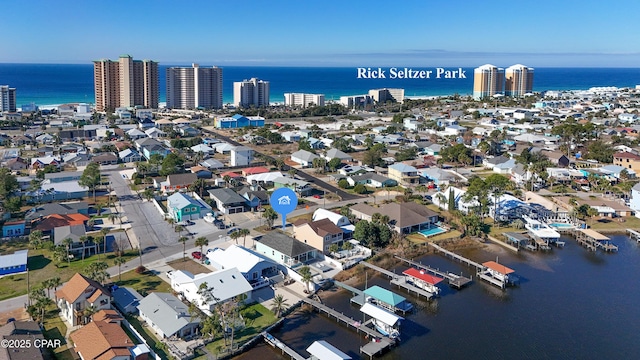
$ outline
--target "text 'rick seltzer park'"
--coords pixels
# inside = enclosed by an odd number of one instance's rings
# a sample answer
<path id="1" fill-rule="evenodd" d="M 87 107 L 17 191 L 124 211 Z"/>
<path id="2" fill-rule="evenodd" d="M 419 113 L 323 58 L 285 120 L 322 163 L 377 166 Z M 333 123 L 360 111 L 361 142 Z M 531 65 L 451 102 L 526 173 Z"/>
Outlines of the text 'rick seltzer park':
<path id="1" fill-rule="evenodd" d="M 444 68 L 438 67 L 431 70 L 424 70 L 408 68 L 401 68 L 393 67 L 386 69 L 381 68 L 359 67 L 357 70 L 357 79 L 433 79 L 466 79 L 466 72 L 461 68 L 454 70 L 449 70 Z"/>

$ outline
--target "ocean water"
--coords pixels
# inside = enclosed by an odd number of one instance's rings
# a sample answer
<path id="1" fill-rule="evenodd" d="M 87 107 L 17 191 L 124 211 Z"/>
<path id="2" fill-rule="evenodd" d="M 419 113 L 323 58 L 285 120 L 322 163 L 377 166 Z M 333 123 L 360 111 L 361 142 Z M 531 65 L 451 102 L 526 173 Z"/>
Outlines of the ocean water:
<path id="1" fill-rule="evenodd" d="M 415 312 L 406 316 L 401 333 L 400 345 L 378 358 L 387 360 L 398 359 L 640 359 L 640 313 L 637 302 L 640 297 L 640 288 L 637 284 L 637 277 L 640 272 L 640 245 L 625 236 L 611 236 L 613 242 L 619 246 L 619 253 L 588 252 L 572 239 L 564 237 L 565 249 L 554 249 L 549 253 L 510 253 L 506 250 L 491 251 L 471 250 L 460 253 L 478 262 L 493 260 L 499 255 L 499 262 L 515 270 L 521 281 L 519 286 L 504 291 L 477 279 L 465 288 L 457 291 L 442 284 L 441 297 L 431 301 L 426 301 L 393 286 L 373 270 L 368 270 L 368 286 L 379 285 L 396 292 L 410 300 L 418 308 Z M 367 340 L 334 320 L 315 312 L 307 313 L 298 311 L 286 320 L 281 329 L 271 332 L 300 354 L 307 356 L 306 349 L 314 340 L 325 340 L 356 359 L 360 358 L 359 349 Z M 319 293 L 325 304 L 355 319 L 363 317 L 357 307 L 350 304 L 351 294 L 342 289 L 329 293 Z M 430 255 L 416 260 L 442 270 L 475 275 L 470 268 L 439 255 Z M 255 348 L 238 357 L 243 360 L 288 359 L 276 350 L 262 343 Z M 400 274 L 406 267 L 401 265 L 393 270 Z M 358 288 L 363 289 L 365 285 L 359 283 Z"/>
<path id="2" fill-rule="evenodd" d="M 225 103 L 231 103 L 233 99 L 233 82 L 256 77 L 270 82 L 270 97 L 272 102 L 283 102 L 283 93 L 288 92 L 324 93 L 327 100 L 337 99 L 341 96 L 367 93 L 369 89 L 386 87 L 391 88 L 405 88 L 405 96 L 427 96 L 459 94 L 464 95 L 471 93 L 473 84 L 473 68 L 463 68 L 467 79 L 435 79 L 435 74 L 429 79 L 391 79 L 387 68 L 386 79 L 358 79 L 356 67 L 246 67 L 228 66 L 223 68 L 223 98 Z M 0 85 L 9 85 L 15 87 L 18 105 L 33 103 L 41 106 L 71 102 L 94 102 L 93 81 L 93 64 L 0 64 Z M 632 87 L 640 84 L 640 68 L 535 68 L 534 91 L 554 90 L 585 89 L 596 86 Z M 174 65 L 159 64 L 160 101 L 164 103 L 166 96 L 166 68 Z M 415 68 L 422 70 L 435 70 L 433 67 Z M 444 69 L 451 70 L 459 69 L 451 67 Z"/>

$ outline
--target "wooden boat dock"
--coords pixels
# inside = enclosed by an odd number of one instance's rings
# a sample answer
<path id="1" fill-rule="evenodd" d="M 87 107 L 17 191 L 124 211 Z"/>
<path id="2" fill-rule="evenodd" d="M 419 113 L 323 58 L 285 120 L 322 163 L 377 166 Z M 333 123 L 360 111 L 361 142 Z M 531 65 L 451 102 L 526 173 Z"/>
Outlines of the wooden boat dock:
<path id="1" fill-rule="evenodd" d="M 611 252 L 618 251 L 618 246 L 610 242 L 610 238 L 594 230 L 590 229 L 576 229 L 573 234 L 577 242 L 591 251 L 595 251 L 599 248 L 606 252 Z"/>
<path id="2" fill-rule="evenodd" d="M 421 269 L 436 276 L 439 276 L 448 280 L 449 285 L 458 289 L 462 288 L 464 286 L 472 281 L 471 277 L 468 278 L 461 275 L 457 275 L 452 273 L 440 271 L 439 269 L 434 269 L 428 266 L 411 260 L 405 259 L 397 255 L 394 257 L 406 263 Z"/>
<path id="3" fill-rule="evenodd" d="M 626 232 L 629 234 L 630 238 L 634 239 L 638 242 L 640 242 L 640 232 L 630 229 L 626 229 Z"/>
<path id="4" fill-rule="evenodd" d="M 317 309 L 321 312 L 326 313 L 328 317 L 335 318 L 337 322 L 343 322 L 349 327 L 354 328 L 356 332 L 365 334 L 373 340 L 360 348 L 361 353 L 363 353 L 372 357 L 395 344 L 395 341 L 389 338 L 384 336 L 374 329 L 367 326 L 368 322 L 362 323 L 351 318 L 317 301 L 307 298 L 302 298 L 301 300 Z"/>
<path id="5" fill-rule="evenodd" d="M 431 293 L 417 287 L 407 282 L 407 277 L 404 275 L 391 280 L 391 284 L 395 285 L 404 289 L 411 293 L 411 292 L 415 293 L 418 297 L 422 296 L 429 300 L 435 295 Z"/>
<path id="6" fill-rule="evenodd" d="M 275 348 L 281 349 L 282 353 L 289 355 L 291 359 L 296 360 L 307 360 L 306 358 L 298 353 L 294 350 L 289 347 L 284 343 L 273 336 L 267 332 L 263 332 L 262 335 L 266 342 Z"/>
<path id="7" fill-rule="evenodd" d="M 468 266 L 472 266 L 479 270 L 484 270 L 485 267 L 483 265 L 452 252 L 441 247 L 431 242 L 428 242 L 429 245 L 433 247 L 447 256 L 452 258 L 467 265 Z"/>
<path id="8" fill-rule="evenodd" d="M 393 272 L 377 266 L 365 261 L 360 262 L 360 263 L 367 267 L 368 267 L 381 273 L 392 279 L 398 276 L 399 275 Z"/>

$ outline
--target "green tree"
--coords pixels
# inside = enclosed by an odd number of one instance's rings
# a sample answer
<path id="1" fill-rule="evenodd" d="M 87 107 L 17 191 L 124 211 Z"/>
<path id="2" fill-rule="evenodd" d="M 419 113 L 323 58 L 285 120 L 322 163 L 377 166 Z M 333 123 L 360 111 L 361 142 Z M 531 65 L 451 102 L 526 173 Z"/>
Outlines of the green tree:
<path id="1" fill-rule="evenodd" d="M 262 216 L 265 220 L 269 228 L 269 229 L 273 228 L 274 221 L 278 218 L 278 214 L 271 207 L 267 207 L 263 213 Z"/>
<path id="2" fill-rule="evenodd" d="M 104 237 L 100 236 L 92 236 L 91 239 L 94 245 L 94 250 L 98 257 L 98 260 L 100 260 L 100 255 L 99 251 L 100 243 L 101 245 L 104 241 Z"/>
<path id="3" fill-rule="evenodd" d="M 304 139 L 301 139 L 298 144 L 298 150 L 305 150 L 310 152 L 315 153 L 315 151 L 311 146 L 308 140 Z"/>
<path id="4" fill-rule="evenodd" d="M 362 184 L 356 184 L 353 189 L 354 192 L 358 194 L 363 194 L 367 193 L 367 188 Z"/>
<path id="5" fill-rule="evenodd" d="M 457 209 L 456 208 L 455 193 L 452 187 L 449 189 L 448 204 L 448 211 L 450 212 L 452 212 Z"/>
<path id="6" fill-rule="evenodd" d="M 186 243 L 188 240 L 188 238 L 184 236 L 182 236 L 177 240 L 183 244 L 183 261 L 186 261 Z"/>
<path id="7" fill-rule="evenodd" d="M 341 159 L 337 158 L 334 158 L 330 160 L 327 165 L 332 170 L 330 171 L 335 172 L 337 168 L 342 164 Z"/>
<path id="8" fill-rule="evenodd" d="M 98 261 L 90 264 L 84 269 L 82 273 L 89 278 L 94 280 L 102 284 L 109 278 L 109 274 L 107 272 L 108 266 L 106 262 Z"/>
<path id="9" fill-rule="evenodd" d="M 298 272 L 299 273 L 301 277 L 301 281 L 305 284 L 305 288 L 304 292 L 309 294 L 309 285 L 313 277 L 312 273 L 311 272 L 309 266 L 305 265 L 303 266 L 302 266 Z"/>
<path id="10" fill-rule="evenodd" d="M 38 230 L 33 230 L 29 235 L 29 246 L 30 246 L 34 249 L 38 249 L 42 244 L 43 236 L 42 231 Z"/>
<path id="11" fill-rule="evenodd" d="M 78 185 L 86 187 L 93 192 L 93 198 L 95 203 L 96 197 L 96 189 L 101 183 L 101 175 L 100 168 L 99 164 L 91 162 L 93 163 L 88 164 L 82 174 L 78 181 Z"/>
<path id="12" fill-rule="evenodd" d="M 70 263 L 70 248 L 73 243 L 73 240 L 70 238 L 66 238 L 62 240 L 62 244 L 65 246 L 66 250 L 66 255 L 68 263 Z"/>
<path id="13" fill-rule="evenodd" d="M 184 161 L 181 157 L 174 153 L 170 153 L 163 159 L 161 167 L 160 175 L 165 176 L 181 172 L 181 168 L 184 163 Z"/>
<path id="14" fill-rule="evenodd" d="M 338 182 L 338 186 L 343 189 L 346 189 L 350 187 L 349 182 L 345 179 L 340 179 Z"/>
<path id="15" fill-rule="evenodd" d="M 121 266 L 126 263 L 126 259 L 124 257 L 120 256 L 119 256 L 114 259 L 114 264 L 118 266 L 118 272 L 119 280 L 121 283 Z"/>
<path id="16" fill-rule="evenodd" d="M 239 236 L 242 236 L 243 238 L 243 247 L 246 247 L 246 236 L 250 234 L 250 230 L 245 228 L 242 228 L 238 230 L 239 234 Z"/>
<path id="17" fill-rule="evenodd" d="M 276 318 L 280 318 L 281 315 L 288 307 L 289 306 L 282 294 L 278 294 L 272 299 L 271 306 L 271 311 L 275 313 Z"/>
<path id="18" fill-rule="evenodd" d="M 196 246 L 200 247 L 200 251 L 202 255 L 201 260 L 203 263 L 205 255 L 204 257 L 204 255 L 203 248 L 209 244 L 208 239 L 205 237 L 197 237 L 195 241 L 195 246 Z"/>
<path id="19" fill-rule="evenodd" d="M 12 174 L 10 169 L 2 167 L 4 168 L 0 168 L 0 201 L 6 200 L 14 191 L 18 189 L 18 183 L 16 177 Z"/>

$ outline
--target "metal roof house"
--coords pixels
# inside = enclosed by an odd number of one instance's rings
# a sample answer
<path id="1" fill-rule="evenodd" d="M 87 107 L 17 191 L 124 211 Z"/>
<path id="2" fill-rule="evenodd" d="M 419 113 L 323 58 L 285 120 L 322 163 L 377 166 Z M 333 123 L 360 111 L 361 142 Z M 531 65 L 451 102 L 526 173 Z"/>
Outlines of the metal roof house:
<path id="1" fill-rule="evenodd" d="M 0 275 L 4 275 L 13 274 L 19 273 L 27 271 L 28 250 L 20 250 L 13 253 L 14 254 L 0 255 Z"/>
<path id="2" fill-rule="evenodd" d="M 153 292 L 139 302 L 138 308 L 141 318 L 158 334 L 161 339 L 174 337 L 185 338 L 196 334 L 200 319 L 192 317 L 189 313 L 188 305 L 186 305 L 176 297 L 169 293 Z"/>

